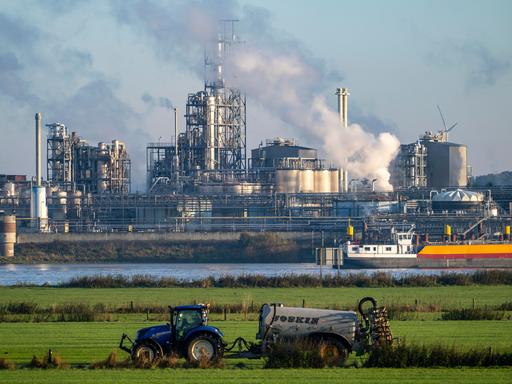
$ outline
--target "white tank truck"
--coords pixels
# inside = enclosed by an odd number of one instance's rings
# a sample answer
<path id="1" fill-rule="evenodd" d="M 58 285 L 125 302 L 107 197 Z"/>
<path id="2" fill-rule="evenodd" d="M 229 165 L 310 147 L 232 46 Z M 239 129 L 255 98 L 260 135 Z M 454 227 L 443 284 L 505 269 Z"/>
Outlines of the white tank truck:
<path id="1" fill-rule="evenodd" d="M 257 358 L 269 353 L 273 346 L 279 343 L 293 342 L 299 340 L 307 341 L 310 345 L 320 347 L 321 354 L 334 360 L 345 359 L 352 350 L 358 354 L 366 352 L 370 346 L 377 344 L 392 344 L 392 339 L 386 307 L 378 307 L 375 299 L 371 297 L 365 297 L 358 303 L 358 309 L 361 319 L 355 311 L 346 311 L 296 307 L 287 307 L 282 304 L 264 304 L 260 310 L 258 331 L 255 338 L 262 341 L 257 344 L 247 343 L 243 338 L 237 338 L 230 348 L 226 346 L 225 351 L 230 352 L 238 347 L 238 353 L 232 354 L 226 357 L 240 357 Z"/>

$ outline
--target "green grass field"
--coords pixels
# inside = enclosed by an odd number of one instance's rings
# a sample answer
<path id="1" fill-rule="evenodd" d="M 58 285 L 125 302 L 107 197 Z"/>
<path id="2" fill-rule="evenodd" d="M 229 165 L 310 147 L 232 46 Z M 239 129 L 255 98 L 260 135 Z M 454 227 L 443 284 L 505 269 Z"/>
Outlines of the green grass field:
<path id="1" fill-rule="evenodd" d="M 353 307 L 362 296 L 374 295 L 381 304 L 433 304 L 446 308 L 471 307 L 475 298 L 475 306 L 496 305 L 511 301 L 512 290 L 511 286 L 480 286 L 460 287 L 447 287 L 424 288 L 292 288 L 230 289 L 226 288 L 196 289 L 173 288 L 159 289 L 142 288 L 120 289 L 22 288 L 0 288 L 0 303 L 17 302 L 35 302 L 42 306 L 79 302 L 123 305 L 128 303 L 172 305 L 194 302 L 214 302 L 218 304 L 280 302 L 300 306 L 304 298 L 307 306 L 324 307 L 332 306 Z M 226 360 L 226 369 L 205 371 L 200 369 L 102 370 L 73 369 L 53 370 L 35 370 L 19 368 L 15 371 L 0 371 L 0 383 L 127 383 L 144 381 L 154 383 L 167 382 L 194 383 L 198 382 L 219 383 L 262 383 L 278 381 L 288 383 L 351 383 L 382 380 L 392 383 L 437 383 L 486 382 L 501 383 L 510 382 L 512 368 L 488 369 L 354 369 L 300 369 L 262 370 L 262 360 Z M 6 357 L 18 364 L 27 364 L 34 355 L 43 356 L 50 348 L 67 362 L 73 364 L 86 364 L 105 359 L 111 351 L 117 350 L 120 360 L 128 355 L 116 349 L 122 332 L 133 335 L 136 329 L 161 322 L 161 320 L 145 321 L 145 314 L 130 314 L 117 317 L 115 322 L 0 323 L 0 357 Z M 498 351 L 512 351 L 512 321 L 462 321 L 411 320 L 407 321 L 392 321 L 391 325 L 394 336 L 406 339 L 408 343 L 433 344 L 439 343 L 464 349 L 491 347 Z M 258 326 L 256 321 L 227 320 L 222 322 L 218 314 L 211 323 L 222 329 L 228 342 L 240 336 L 253 341 Z M 242 361 L 247 369 L 238 369 L 235 364 Z"/>
<path id="2" fill-rule="evenodd" d="M 420 383 L 424 384 L 437 383 L 491 383 L 496 384 L 509 383 L 512 376 L 512 369 L 478 369 L 463 368 L 459 369 L 308 369 L 248 370 L 203 370 L 199 369 L 187 370 L 180 369 L 146 370 L 49 370 L 45 371 L 37 370 L 23 370 L 0 372 L 0 382 L 12 384 L 31 384 L 35 383 L 46 384 L 62 383 L 73 384 L 103 384 L 178 383 L 182 384 L 197 383 L 243 384 L 278 383 L 308 384 L 317 383 L 373 383 L 377 382 L 392 383 Z"/>
<path id="3" fill-rule="evenodd" d="M 146 322 L 61 323 L 0 323 L 0 356 L 4 356 L 17 363 L 28 363 L 33 355 L 42 356 L 50 349 L 57 353 L 68 363 L 88 363 L 104 359 L 111 351 L 116 350 L 120 337 L 123 332 L 133 335 L 137 329 L 154 324 L 154 322 Z M 408 343 L 433 344 L 442 343 L 450 346 L 454 345 L 462 348 L 485 347 L 492 347 L 499 351 L 512 351 L 512 321 L 396 321 L 391 323 L 392 330 L 394 335 L 406 339 Z M 224 331 L 226 342 L 232 341 L 238 336 L 254 341 L 258 325 L 256 321 L 219 321 L 210 323 Z M 261 366 L 261 362 L 256 361 L 249 364 L 255 366 Z M 121 357 L 128 356 L 123 352 L 118 350 Z"/>
<path id="4" fill-rule="evenodd" d="M 345 308 L 353 308 L 361 297 L 373 296 L 381 303 L 386 305 L 397 304 L 413 304 L 417 302 L 423 304 L 435 304 L 447 309 L 473 306 L 473 298 L 476 306 L 492 306 L 512 301 L 512 286 L 445 286 L 447 287 L 393 288 L 240 288 L 115 288 L 108 289 L 72 288 L 48 288 L 36 287 L 30 288 L 0 287 L 0 303 L 28 301 L 44 305 L 81 302 L 86 303 L 127 304 L 131 301 L 137 304 L 154 304 L 169 305 L 186 304 L 194 302 L 225 304 L 242 302 L 260 304 L 271 302 L 281 302 L 291 306 L 302 305 L 302 300 L 306 300 L 306 305 L 312 307 L 331 307 L 336 305 Z"/>

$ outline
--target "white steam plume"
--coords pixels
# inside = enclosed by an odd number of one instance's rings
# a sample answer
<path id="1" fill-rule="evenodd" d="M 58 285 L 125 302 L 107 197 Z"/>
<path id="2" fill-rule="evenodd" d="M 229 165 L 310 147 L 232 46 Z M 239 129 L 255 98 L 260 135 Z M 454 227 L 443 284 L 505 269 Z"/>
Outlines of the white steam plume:
<path id="1" fill-rule="evenodd" d="M 352 178 L 363 178 L 376 179 L 376 190 L 385 191 L 392 190 L 389 179 L 388 167 L 399 147 L 399 140 L 394 136 L 387 132 L 376 135 L 366 131 L 359 124 L 352 124 L 347 128 L 343 127 L 338 114 L 329 108 L 324 97 L 312 92 L 315 88 L 311 82 L 323 77 L 298 55 L 272 56 L 254 50 L 246 51 L 241 50 L 232 57 L 229 74 L 235 74 L 231 81 L 246 90 L 248 94 L 286 121 L 310 136 L 315 136 L 322 144 L 328 158 L 338 166 L 348 169 Z"/>

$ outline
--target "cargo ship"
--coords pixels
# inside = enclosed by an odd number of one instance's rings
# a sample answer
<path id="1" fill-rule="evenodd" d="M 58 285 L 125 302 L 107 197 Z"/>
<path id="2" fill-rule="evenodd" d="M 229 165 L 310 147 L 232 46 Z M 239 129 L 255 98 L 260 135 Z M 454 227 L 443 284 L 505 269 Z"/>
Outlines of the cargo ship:
<path id="1" fill-rule="evenodd" d="M 414 232 L 412 228 L 406 232 L 398 232 L 392 231 L 390 240 L 382 242 L 368 242 L 356 243 L 347 241 L 341 245 L 342 251 L 342 261 L 339 267 L 337 262 L 333 263 L 333 268 L 353 269 L 376 268 L 512 268 L 512 242 L 497 242 L 469 240 L 471 241 L 430 243 L 419 245 L 413 245 Z"/>

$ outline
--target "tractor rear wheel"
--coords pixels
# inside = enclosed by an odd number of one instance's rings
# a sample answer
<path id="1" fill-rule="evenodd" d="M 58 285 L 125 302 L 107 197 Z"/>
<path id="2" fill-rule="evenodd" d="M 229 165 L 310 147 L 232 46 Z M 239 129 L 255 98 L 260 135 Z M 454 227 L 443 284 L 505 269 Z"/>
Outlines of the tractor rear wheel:
<path id="1" fill-rule="evenodd" d="M 328 338 L 323 338 L 318 342 L 319 354 L 320 356 L 327 366 L 342 366 L 346 360 L 348 356 L 348 351 L 344 344 L 338 340 L 329 336 Z"/>
<path id="2" fill-rule="evenodd" d="M 223 353 L 223 344 L 218 338 L 208 334 L 200 334 L 190 340 L 187 346 L 187 357 L 189 361 L 194 363 L 209 362 L 215 361 L 221 358 Z"/>

